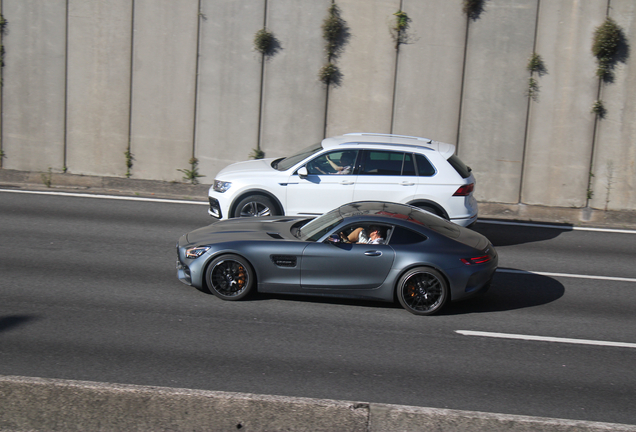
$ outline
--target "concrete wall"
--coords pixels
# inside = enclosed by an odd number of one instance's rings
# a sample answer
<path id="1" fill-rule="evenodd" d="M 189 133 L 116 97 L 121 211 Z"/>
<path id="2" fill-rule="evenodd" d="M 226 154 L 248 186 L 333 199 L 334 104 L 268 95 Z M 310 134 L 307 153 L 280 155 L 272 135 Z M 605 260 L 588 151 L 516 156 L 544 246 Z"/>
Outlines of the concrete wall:
<path id="1" fill-rule="evenodd" d="M 197 70 L 197 46 L 199 15 L 199 0 L 134 0 L 133 40 L 132 97 L 130 147 L 135 159 L 133 177 L 146 179 L 171 180 L 181 177 L 177 169 L 190 169 L 188 162 L 194 154 L 195 91 Z"/>
<path id="2" fill-rule="evenodd" d="M 68 5 L 68 21 L 67 118 L 67 132 L 66 141 L 67 151 L 66 166 L 72 172 L 80 174 L 122 176 L 126 174 L 126 169 L 124 152 L 128 149 L 129 138 L 132 19 L 132 0 L 115 0 L 107 2 L 96 0 L 69 0 Z"/>
<path id="3" fill-rule="evenodd" d="M 636 101 L 633 95 L 636 88 L 636 66 L 628 58 L 627 63 L 619 62 L 614 72 L 614 82 L 602 85 L 600 98 L 608 110 L 606 118 L 599 122 L 595 142 L 595 150 L 593 166 L 592 190 L 593 194 L 591 205 L 596 208 L 615 210 L 633 208 L 636 201 L 636 116 Z M 625 31 L 632 54 L 636 55 L 636 2 L 629 0 L 612 0 L 610 15 Z"/>
<path id="4" fill-rule="evenodd" d="M 540 78 L 540 93 L 537 102 L 531 103 L 524 167 L 521 201 L 525 203 L 567 207 L 582 207 L 586 205 L 595 121 L 591 108 L 597 97 L 599 81 L 595 74 L 596 66 L 591 50 L 592 36 L 596 27 L 604 21 L 607 5 L 606 1 L 561 0 L 557 2 L 542 1 L 538 21 L 536 51 L 542 56 L 547 68 L 547 74 Z"/>
<path id="5" fill-rule="evenodd" d="M 463 161 L 472 167 L 478 182 L 476 196 L 478 200 L 513 203 L 519 199 L 528 106 L 527 88 L 528 80 L 527 63 L 533 52 L 538 0 L 489 0 L 481 17 L 469 23 L 468 43 L 466 57 L 458 152 Z"/>
<path id="6" fill-rule="evenodd" d="M 65 162 L 66 25 L 66 0 L 41 1 L 37 0 L 6 0 L 2 2 L 2 15 L 9 21 L 3 40 L 6 54 L 4 61 L 7 66 L 3 68 L 2 134 L 3 168 L 31 171 L 46 171 L 49 167 L 62 172 Z"/>
<path id="7" fill-rule="evenodd" d="M 263 81 L 263 99 L 260 144 L 267 157 L 275 157 L 284 156 L 318 142 L 324 138 L 326 87 L 318 80 L 318 72 L 324 62 L 324 41 L 319 30 L 332 0 L 315 0 L 311 2 L 300 2 L 296 0 L 268 0 L 267 26 L 275 35 L 280 43 L 280 50 L 265 62 Z"/>
<path id="8" fill-rule="evenodd" d="M 336 63 L 343 76 L 341 85 L 330 85 L 327 124 L 327 137 L 350 132 L 390 133 L 395 73 L 396 50 L 389 31 L 394 12 L 398 10 L 400 5 L 398 0 L 377 0 L 361 4 L 360 0 L 338 0 L 342 13 L 342 18 L 346 21 L 350 36 L 343 52 Z"/>
<path id="9" fill-rule="evenodd" d="M 403 9 L 407 11 L 411 20 L 407 34 L 407 43 L 400 45 L 397 71 L 394 115 L 392 132 L 398 134 L 425 137 L 452 144 L 457 142 L 466 36 L 467 19 L 459 7 L 448 7 L 448 2 L 411 0 L 403 0 Z"/>
<path id="10" fill-rule="evenodd" d="M 241 160 L 245 160 L 258 143 L 259 128 L 261 76 L 261 66 L 262 56 L 253 49 L 253 40 L 255 33 L 264 27 L 265 0 L 201 0 L 201 7 L 199 45 L 199 62 L 197 92 L 196 137 L 196 156 L 200 162 L 200 172 L 207 177 L 200 179 L 204 182 L 211 183 L 216 173 L 230 163 Z"/>
<path id="11" fill-rule="evenodd" d="M 612 0 L 608 13 L 608 0 L 488 0 L 479 18 L 470 21 L 461 10 L 461 3 L 444 0 L 337 0 L 350 35 L 336 63 L 343 74 L 340 84 L 325 86 L 317 78 L 325 57 L 321 26 L 332 0 L 111 0 L 1 0 L 2 12 L 9 25 L 2 39 L 6 51 L 2 95 L 2 167 L 17 170 L 62 172 L 121 177 L 127 172 L 124 153 L 129 147 L 134 155 L 132 178 L 180 181 L 192 155 L 198 158 L 201 181 L 210 184 L 218 171 L 230 163 L 247 159 L 255 147 L 264 151 L 267 157 L 283 156 L 331 135 L 359 131 L 416 135 L 457 144 L 459 156 L 472 167 L 478 180 L 476 195 L 480 201 L 636 211 L 636 138 L 634 93 L 636 80 L 632 59 L 636 45 L 635 7 L 633 0 Z M 630 47 L 626 61 L 617 65 L 613 82 L 600 85 L 591 49 L 593 32 L 609 13 L 622 27 Z M 542 57 L 547 72 L 538 78 L 539 94 L 535 101 L 528 98 L 528 60 L 534 51 Z M 254 50 L 254 34 L 265 26 L 276 35 L 280 49 L 266 58 Z M 390 30 L 400 7 L 411 19 L 407 42 L 397 49 Z M 598 119 L 590 107 L 601 97 L 607 109 L 606 119 Z"/>
<path id="12" fill-rule="evenodd" d="M 317 432 L 324 431 L 375 432 L 398 431 L 423 432 L 427 431 L 518 432 L 636 432 L 636 426 L 616 424 L 520 416 L 360 402 L 329 400 L 181 389 L 20 377 L 0 376 L 0 399 L 3 403 L 0 412 L 0 430 L 16 432 L 59 431 L 220 431 L 243 430 L 252 432 L 263 431 Z"/>

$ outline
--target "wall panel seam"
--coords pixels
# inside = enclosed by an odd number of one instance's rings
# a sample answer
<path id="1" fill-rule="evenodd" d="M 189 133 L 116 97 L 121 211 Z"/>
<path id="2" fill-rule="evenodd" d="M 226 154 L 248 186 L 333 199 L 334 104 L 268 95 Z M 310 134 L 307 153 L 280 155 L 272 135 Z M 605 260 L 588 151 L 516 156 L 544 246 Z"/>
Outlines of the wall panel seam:
<path id="1" fill-rule="evenodd" d="M 69 0 L 66 0 L 65 7 L 66 7 L 65 14 L 65 36 L 64 81 L 64 96 L 63 100 L 64 106 L 63 131 L 63 166 L 62 168 L 63 172 L 67 172 L 67 156 L 68 134 L 67 132 L 68 128 L 68 88 L 69 90 L 68 81 L 69 59 Z"/>
<path id="2" fill-rule="evenodd" d="M 128 105 L 129 103 L 128 116 L 128 138 L 127 149 L 131 158 L 132 158 L 132 127 L 133 105 L 134 68 L 134 48 L 135 35 L 134 31 L 135 21 L 135 0 L 131 0 L 131 11 L 130 34 L 130 67 L 129 90 L 129 98 Z"/>
<path id="3" fill-rule="evenodd" d="M 203 18 L 201 7 L 201 0 L 198 0 L 197 15 L 196 47 L 195 52 L 195 71 L 193 104 L 194 104 L 193 110 L 192 139 L 192 157 L 196 159 L 197 149 L 196 145 L 197 139 L 197 128 L 198 102 L 199 80 L 200 50 L 201 28 L 201 21 Z"/>
<path id="4" fill-rule="evenodd" d="M 530 123 L 530 119 L 532 107 L 532 98 L 528 96 L 526 116 L 525 129 L 523 147 L 520 176 L 519 181 L 518 203 L 522 203 L 522 197 L 524 185 L 524 174 L 526 169 L 528 138 Z M 533 56 L 536 52 L 540 13 L 541 0 L 537 0 L 537 4 L 535 22 L 535 28 L 533 40 Z M 532 77 L 532 73 L 530 70 L 530 77 Z"/>

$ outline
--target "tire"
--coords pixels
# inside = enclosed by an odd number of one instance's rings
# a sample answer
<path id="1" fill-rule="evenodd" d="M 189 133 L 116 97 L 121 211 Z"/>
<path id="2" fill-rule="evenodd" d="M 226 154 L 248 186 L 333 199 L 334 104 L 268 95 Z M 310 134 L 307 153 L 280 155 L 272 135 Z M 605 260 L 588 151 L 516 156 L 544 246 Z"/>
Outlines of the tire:
<path id="1" fill-rule="evenodd" d="M 254 272 L 248 261 L 237 255 L 227 254 L 215 258 L 209 265 L 206 271 L 206 282 L 210 292 L 221 299 L 233 301 L 243 299 L 251 292 L 255 282 Z"/>
<path id="2" fill-rule="evenodd" d="M 406 272 L 400 279 L 397 286 L 397 296 L 400 303 L 407 311 L 416 315 L 431 315 L 439 311 L 445 304 L 449 297 L 449 290 L 448 285 L 444 277 L 437 271 L 429 267 L 417 267 Z"/>
<path id="3" fill-rule="evenodd" d="M 241 200 L 236 207 L 234 213 L 233 217 L 245 217 L 268 216 L 273 216 L 278 215 L 278 213 L 275 205 L 270 198 L 260 195 L 250 195 Z"/>

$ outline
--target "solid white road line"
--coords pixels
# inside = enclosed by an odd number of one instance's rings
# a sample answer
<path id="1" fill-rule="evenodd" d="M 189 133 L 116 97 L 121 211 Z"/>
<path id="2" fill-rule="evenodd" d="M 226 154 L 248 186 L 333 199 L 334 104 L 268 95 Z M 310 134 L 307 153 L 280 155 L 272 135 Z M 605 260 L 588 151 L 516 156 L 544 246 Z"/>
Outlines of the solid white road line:
<path id="1" fill-rule="evenodd" d="M 51 195 L 79 197 L 106 199 L 114 199 L 136 201 L 161 202 L 170 203 L 189 204 L 208 205 L 208 201 L 194 201 L 136 197 L 119 196 L 109 195 L 101 195 L 48 191 L 34 191 L 6 189 L 0 189 L 0 192 Z M 527 223 L 507 221 L 483 220 L 479 219 L 478 223 L 501 225 L 524 226 L 529 227 L 559 229 L 565 231 L 570 231 L 574 230 L 581 231 L 616 233 L 636 234 L 636 230 L 584 227 L 559 225 L 555 225 L 536 223 Z"/>
<path id="2" fill-rule="evenodd" d="M 203 201 L 190 201 L 186 200 L 164 199 L 157 198 L 135 197 L 126 196 L 108 195 L 89 194 L 47 191 L 32 191 L 20 190 L 0 189 L 0 192 L 21 193 L 25 194 L 48 195 L 78 197 L 87 198 L 110 199 L 116 200 L 141 201 L 163 203 L 190 204 L 207 205 L 210 203 Z"/>
<path id="3" fill-rule="evenodd" d="M 512 334 L 463 330 L 456 330 L 456 333 L 468 336 L 472 336 L 496 338 L 510 339 L 549 342 L 588 345 L 630 348 L 636 348 L 636 343 L 615 342 L 609 341 L 602 341 L 581 339 L 577 339 L 554 337 L 549 337 L 528 335 Z"/>
<path id="4" fill-rule="evenodd" d="M 636 282 L 636 278 L 613 277 L 609 276 L 584 275 L 580 274 L 567 274 L 563 273 L 541 272 L 520 270 L 512 269 L 498 268 L 497 272 L 503 273 L 522 274 L 533 274 L 552 277 L 556 277 L 579 278 L 583 279 L 604 280 L 610 281 L 631 282 Z"/>
<path id="5" fill-rule="evenodd" d="M 525 226 L 525 227 L 542 228 L 559 229 L 565 231 L 579 231 L 602 232 L 613 233 L 636 234 L 636 230 L 620 229 L 607 228 L 587 227 L 560 225 L 554 225 L 538 223 L 527 223 L 507 221 L 484 220 L 478 219 L 478 223 L 498 225 Z"/>

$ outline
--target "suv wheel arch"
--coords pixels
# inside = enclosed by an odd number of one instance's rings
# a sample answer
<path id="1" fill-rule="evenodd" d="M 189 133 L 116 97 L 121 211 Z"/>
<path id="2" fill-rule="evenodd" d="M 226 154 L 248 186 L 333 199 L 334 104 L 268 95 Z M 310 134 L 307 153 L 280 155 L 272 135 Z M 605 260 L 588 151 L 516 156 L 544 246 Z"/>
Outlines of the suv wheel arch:
<path id="1" fill-rule="evenodd" d="M 284 215 L 285 213 L 282 205 L 276 196 L 270 193 L 259 189 L 254 190 L 249 190 L 245 191 L 235 198 L 230 207 L 230 211 L 228 217 L 233 218 L 237 208 L 238 204 L 246 197 L 255 195 L 262 196 L 269 199 L 274 203 L 275 209 L 279 215 Z"/>
<path id="2" fill-rule="evenodd" d="M 418 200 L 420 201 L 415 201 L 408 204 L 428 211 L 437 215 L 447 220 L 450 220 L 448 214 L 444 209 L 444 208 L 435 202 L 428 200 Z"/>

